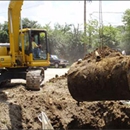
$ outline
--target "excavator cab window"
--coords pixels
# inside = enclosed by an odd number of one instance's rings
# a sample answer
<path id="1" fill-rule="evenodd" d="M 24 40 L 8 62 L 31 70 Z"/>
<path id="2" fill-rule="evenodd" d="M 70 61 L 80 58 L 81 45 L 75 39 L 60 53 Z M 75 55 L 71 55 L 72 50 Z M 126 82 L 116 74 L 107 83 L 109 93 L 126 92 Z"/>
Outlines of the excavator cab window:
<path id="1" fill-rule="evenodd" d="M 36 60 L 46 60 L 47 58 L 48 49 L 47 42 L 47 33 L 44 31 L 33 30 L 29 33 L 31 38 L 33 37 L 33 42 L 32 40 L 31 42 L 32 38 L 30 41 L 30 45 L 32 50 L 33 55 L 33 59 Z"/>
<path id="2" fill-rule="evenodd" d="M 19 34 L 19 47 L 21 51 L 22 49 L 22 39 L 21 41 L 22 37 L 24 41 L 24 48 L 25 54 L 29 56 L 32 52 L 33 56 L 33 60 L 47 60 L 48 47 L 47 44 L 47 36 L 46 32 L 42 31 L 34 30 L 30 30 L 32 31 L 23 32 L 22 34 L 24 35 Z"/>
<path id="3" fill-rule="evenodd" d="M 33 55 L 33 59 L 36 60 L 46 60 L 47 58 L 48 49 L 47 48 L 47 39 L 46 32 L 40 31 L 31 31 L 30 35 L 31 35 L 30 45 L 32 50 Z M 32 42 L 32 38 L 33 36 L 33 40 Z"/>
<path id="4" fill-rule="evenodd" d="M 47 36 L 46 38 L 45 33 L 40 33 L 39 36 L 39 43 L 40 41 L 39 47 L 41 51 L 40 51 L 39 55 L 41 59 L 47 59 L 47 55 L 48 51 L 47 46 Z"/>

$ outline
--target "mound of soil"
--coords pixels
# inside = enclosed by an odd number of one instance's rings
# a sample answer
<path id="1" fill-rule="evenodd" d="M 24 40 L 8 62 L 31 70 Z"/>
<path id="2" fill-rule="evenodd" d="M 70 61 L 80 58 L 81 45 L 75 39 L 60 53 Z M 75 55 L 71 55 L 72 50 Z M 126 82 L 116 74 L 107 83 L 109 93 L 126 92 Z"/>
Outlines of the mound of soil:
<path id="1" fill-rule="evenodd" d="M 130 56 L 123 55 L 119 52 L 108 47 L 102 47 L 104 48 L 99 48 L 97 49 L 93 52 L 87 55 L 86 56 L 83 60 L 80 60 L 74 63 L 70 68 L 68 72 L 68 87 L 71 94 L 74 99 L 78 101 L 92 101 L 111 100 L 130 100 Z"/>
<path id="2" fill-rule="evenodd" d="M 0 128 L 3 129 L 13 130 L 30 129 L 40 130 L 42 127 L 42 125 L 38 118 L 38 116 L 42 111 L 45 112 L 49 119 L 54 129 L 60 130 L 81 129 L 130 129 L 130 106 L 127 104 L 125 104 L 121 101 L 111 101 L 89 102 L 82 102 L 78 103 L 77 101 L 72 98 L 68 90 L 67 83 L 67 75 L 56 78 L 53 78 L 42 87 L 40 91 L 29 91 L 25 89 L 24 84 L 23 85 L 19 84 L 12 84 L 8 85 L 3 88 L 0 89 L 0 124 Z"/>

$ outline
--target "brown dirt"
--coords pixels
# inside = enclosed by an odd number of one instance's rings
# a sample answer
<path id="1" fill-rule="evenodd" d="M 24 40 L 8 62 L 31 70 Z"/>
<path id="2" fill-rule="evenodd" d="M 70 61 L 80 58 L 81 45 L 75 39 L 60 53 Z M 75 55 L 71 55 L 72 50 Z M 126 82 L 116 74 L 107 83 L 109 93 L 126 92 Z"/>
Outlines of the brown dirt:
<path id="1" fill-rule="evenodd" d="M 8 85 L 3 88 L 0 89 L 0 129 L 18 130 L 23 129 L 34 129 L 36 130 L 41 129 L 41 123 L 38 119 L 38 115 L 43 111 L 45 112 L 50 120 L 52 125 L 55 129 L 59 130 L 63 129 L 64 130 L 75 129 L 73 130 L 80 129 L 130 129 L 130 106 L 126 104 L 124 104 L 120 101 L 117 102 L 113 101 L 88 102 L 83 102 L 79 103 L 72 98 L 68 90 L 67 84 L 67 80 L 66 76 L 62 76 L 57 78 L 52 79 L 43 86 L 40 91 L 29 91 L 25 89 L 24 85 L 16 84 L 12 84 Z"/>
<path id="2" fill-rule="evenodd" d="M 111 100 L 130 100 L 130 56 L 126 55 L 123 55 L 119 52 L 108 47 L 102 47 L 104 48 L 99 48 L 93 52 L 87 55 L 86 56 L 82 61 L 78 61 L 73 64 L 70 68 L 68 72 L 68 84 L 69 90 L 74 99 L 78 101 L 92 101 Z M 96 51 L 99 53 L 99 57 L 98 54 L 96 57 L 95 53 Z"/>

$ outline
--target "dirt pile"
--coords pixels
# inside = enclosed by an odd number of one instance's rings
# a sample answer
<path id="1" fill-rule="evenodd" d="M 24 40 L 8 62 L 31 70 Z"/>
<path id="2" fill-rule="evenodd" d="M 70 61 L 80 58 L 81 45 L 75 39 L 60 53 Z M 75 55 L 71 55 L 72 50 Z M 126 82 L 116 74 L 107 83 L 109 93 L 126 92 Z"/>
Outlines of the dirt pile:
<path id="1" fill-rule="evenodd" d="M 68 87 L 72 97 L 78 101 L 86 101 L 115 100 L 130 100 L 130 56 L 123 55 L 119 52 L 108 47 L 103 47 L 102 49 L 100 48 L 89 54 L 81 61 L 81 60 L 74 63 L 70 68 L 68 74 Z"/>
<path id="2" fill-rule="evenodd" d="M 130 107 L 128 104 L 124 104 L 120 101 L 116 102 L 112 101 L 88 102 L 83 102 L 79 103 L 72 98 L 68 90 L 67 83 L 67 78 L 65 74 L 64 76 L 58 77 L 53 79 L 48 82 L 42 87 L 40 91 L 30 91 L 26 90 L 24 84 L 23 85 L 17 84 L 12 84 L 8 85 L 3 88 L 0 89 L 0 125 L 0 129 L 6 129 L 11 130 L 32 129 L 39 130 L 42 128 L 41 123 L 38 119 L 38 116 L 41 112 L 42 111 L 46 113 L 54 129 L 61 130 L 61 129 L 65 130 L 74 129 L 124 129 L 130 129 Z"/>

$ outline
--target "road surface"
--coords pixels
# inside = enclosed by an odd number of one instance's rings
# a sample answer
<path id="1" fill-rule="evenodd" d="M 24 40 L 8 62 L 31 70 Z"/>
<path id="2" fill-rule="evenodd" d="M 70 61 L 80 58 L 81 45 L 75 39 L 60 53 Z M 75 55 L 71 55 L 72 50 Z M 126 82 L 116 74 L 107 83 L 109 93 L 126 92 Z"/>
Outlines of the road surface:
<path id="1" fill-rule="evenodd" d="M 48 80 L 54 77 L 56 76 L 54 75 L 56 75 L 60 76 L 66 74 L 64 73 L 68 73 L 66 72 L 70 69 L 68 68 L 47 68 L 49 69 L 45 70 L 45 78 L 43 82 L 44 83 L 48 81 L 50 81 Z M 14 79 L 10 81 L 12 82 L 10 83 L 26 83 L 26 81 L 22 79 Z"/>
<path id="2" fill-rule="evenodd" d="M 56 75 L 60 76 L 65 74 L 65 72 L 66 74 L 69 69 L 67 68 L 47 68 L 49 69 L 45 70 L 45 77 L 44 81 L 47 82 L 45 81 L 50 81 L 48 80 L 54 77 L 56 76 L 54 75 Z"/>

